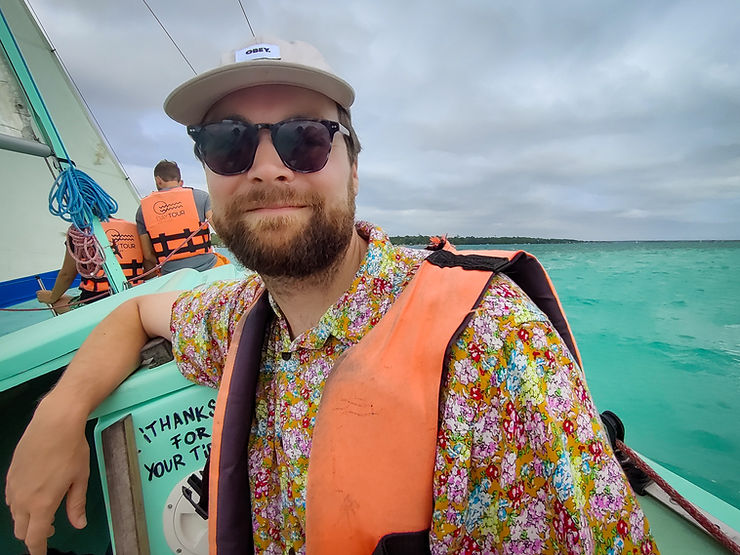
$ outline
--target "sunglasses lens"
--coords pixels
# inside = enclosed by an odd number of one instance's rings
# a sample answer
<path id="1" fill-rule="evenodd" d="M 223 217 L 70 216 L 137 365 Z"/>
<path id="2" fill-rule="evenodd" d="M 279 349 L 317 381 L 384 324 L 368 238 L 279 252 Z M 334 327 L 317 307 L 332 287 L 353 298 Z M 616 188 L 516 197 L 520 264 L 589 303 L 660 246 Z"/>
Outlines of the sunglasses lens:
<path id="1" fill-rule="evenodd" d="M 233 175 L 242 173 L 250 168 L 253 162 L 258 140 L 256 127 L 237 121 L 223 121 L 205 125 L 199 133 L 197 144 L 204 163 L 214 172 L 223 175 Z"/>
<path id="2" fill-rule="evenodd" d="M 316 121 L 297 120 L 283 122 L 273 134 L 273 144 L 284 163 L 293 170 L 304 173 L 320 171 L 326 164 L 331 150 L 332 135 L 325 125 Z"/>

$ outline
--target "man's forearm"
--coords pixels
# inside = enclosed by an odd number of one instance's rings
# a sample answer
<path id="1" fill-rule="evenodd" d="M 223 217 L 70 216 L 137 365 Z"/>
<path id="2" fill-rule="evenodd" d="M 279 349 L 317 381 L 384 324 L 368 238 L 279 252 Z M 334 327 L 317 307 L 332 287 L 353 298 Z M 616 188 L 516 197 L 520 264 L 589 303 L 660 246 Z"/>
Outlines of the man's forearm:
<path id="1" fill-rule="evenodd" d="M 66 271 L 63 268 L 58 274 L 57 278 L 51 292 L 51 303 L 55 302 L 61 298 L 71 286 L 76 276 L 76 270 Z"/>
<path id="2" fill-rule="evenodd" d="M 73 406 L 67 409 L 85 418 L 127 377 L 136 369 L 140 360 L 140 350 L 147 340 L 148 336 L 142 324 L 139 312 L 139 297 L 124 303 L 117 308 L 94 329 L 82 345 L 57 384 L 41 403 L 45 405 L 55 404 L 57 400 L 65 404 L 70 400 L 74 400 Z"/>
<path id="3" fill-rule="evenodd" d="M 68 250 L 65 250 L 65 254 L 62 266 L 58 273 L 53 287 L 48 302 L 53 303 L 60 299 L 71 286 L 77 274 L 76 262 Z"/>

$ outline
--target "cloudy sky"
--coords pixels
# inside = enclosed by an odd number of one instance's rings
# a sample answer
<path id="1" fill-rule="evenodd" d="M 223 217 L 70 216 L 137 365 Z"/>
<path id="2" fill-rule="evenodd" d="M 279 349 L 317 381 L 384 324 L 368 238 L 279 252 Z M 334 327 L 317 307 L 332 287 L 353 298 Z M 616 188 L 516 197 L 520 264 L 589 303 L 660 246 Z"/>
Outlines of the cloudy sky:
<path id="1" fill-rule="evenodd" d="M 588 0 L 459 0 L 454 2 L 394 0 L 241 0 L 256 33 L 309 41 L 321 50 L 333 68 L 357 89 L 353 119 L 362 143 L 358 216 L 381 225 L 391 234 L 514 235 L 601 240 L 666 239 L 740 239 L 740 3 L 735 0 L 660 1 Z M 204 175 L 182 126 L 167 119 L 161 108 L 165 96 L 193 73 L 141 0 L 64 0 L 29 1 L 141 195 L 153 189 L 151 169 L 161 157 L 179 161 L 187 185 L 205 188 Z M 197 72 L 217 66 L 223 52 L 243 46 L 252 35 L 237 0 L 147 0 Z"/>

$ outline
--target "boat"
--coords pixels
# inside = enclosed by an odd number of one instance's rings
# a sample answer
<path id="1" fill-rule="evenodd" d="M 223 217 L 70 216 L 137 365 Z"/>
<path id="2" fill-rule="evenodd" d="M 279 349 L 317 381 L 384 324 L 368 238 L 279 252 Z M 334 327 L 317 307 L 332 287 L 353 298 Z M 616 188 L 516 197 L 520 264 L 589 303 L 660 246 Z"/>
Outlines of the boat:
<path id="1" fill-rule="evenodd" d="M 210 448 L 210 435 L 216 391 L 190 382 L 180 375 L 165 341 L 152 341 L 143 350 L 141 366 L 89 418 L 88 431 L 92 461 L 87 507 L 88 525 L 84 530 L 75 530 L 68 524 L 62 507 L 55 520 L 56 532 L 48 544 L 59 552 L 88 553 L 118 553 L 200 555 L 208 553 L 206 521 L 197 503 L 203 465 Z M 39 399 L 54 383 L 92 328 L 117 306 L 135 295 L 193 287 L 217 279 L 239 279 L 239 268 L 227 264 L 202 273 L 183 269 L 56 317 L 44 312 L 0 334 L 0 420 L 3 424 L 1 474 L 6 475 L 11 454 Z M 23 0 L 0 0 L 0 12 L 7 29 L 0 35 L 5 53 L 0 53 L 0 66 L 10 75 L 6 51 L 15 43 L 78 167 L 83 168 L 118 199 L 122 213 L 133 213 L 139 199 L 99 132 Z M 36 230 L 9 253 L 12 263 L 0 273 L 0 298 L 4 306 L 28 306 L 39 280 L 53 282 L 53 268 L 59 265 L 62 235 L 68 224 L 47 216 L 33 219 Z M 12 229 L 25 229 L 31 206 L 45 212 L 51 179 L 47 162 L 54 168 L 56 162 L 49 144 L 16 134 L 10 138 L 0 137 L 0 168 L 23 186 L 15 188 L 12 198 L 24 210 L 10 211 Z M 654 483 L 640 483 L 647 494 L 639 498 L 662 553 L 712 554 L 729 552 Z M 658 475 L 711 519 L 728 536 L 740 544 L 740 511 L 653 461 L 645 459 Z M 14 555 L 26 552 L 24 546 L 13 538 L 9 510 L 0 503 L 0 553 Z M 625 439 L 617 421 L 612 421 L 615 439 Z M 16 95 L 20 98 L 28 93 L 19 82 Z"/>

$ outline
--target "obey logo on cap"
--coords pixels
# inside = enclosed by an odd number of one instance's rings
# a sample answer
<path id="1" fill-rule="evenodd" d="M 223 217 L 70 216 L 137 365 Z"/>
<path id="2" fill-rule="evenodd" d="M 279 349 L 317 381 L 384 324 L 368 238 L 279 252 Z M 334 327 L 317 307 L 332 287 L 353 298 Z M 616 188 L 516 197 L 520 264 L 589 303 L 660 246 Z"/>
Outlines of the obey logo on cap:
<path id="1" fill-rule="evenodd" d="M 266 43 L 259 44 L 254 44 L 234 52 L 234 61 L 237 62 L 250 61 L 262 59 L 281 59 L 280 52 L 280 48 L 278 45 Z"/>

